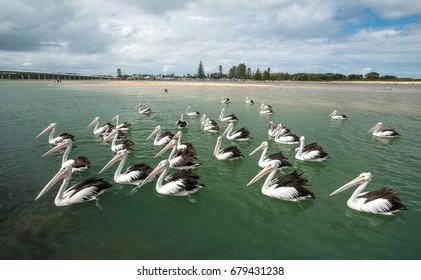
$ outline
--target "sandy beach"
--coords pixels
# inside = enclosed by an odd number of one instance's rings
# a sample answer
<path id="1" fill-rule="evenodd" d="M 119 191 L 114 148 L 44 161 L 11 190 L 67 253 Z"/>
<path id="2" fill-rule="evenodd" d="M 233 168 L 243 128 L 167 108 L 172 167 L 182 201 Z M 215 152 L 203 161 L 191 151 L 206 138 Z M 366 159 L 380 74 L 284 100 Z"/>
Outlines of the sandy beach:
<path id="1" fill-rule="evenodd" d="M 136 81 L 104 81 L 103 83 L 80 81 L 65 81 L 65 85 L 86 86 L 120 87 L 136 87 L 140 86 L 153 87 L 161 87 L 162 89 L 174 87 L 199 87 L 248 88 L 307 88 L 305 89 L 312 88 L 319 89 L 323 88 L 330 89 L 342 89 L 346 88 L 346 85 L 357 85 L 355 84 L 371 86 L 377 85 L 386 89 L 391 88 L 395 85 L 414 85 L 418 86 L 421 85 L 421 81 L 412 81 L 408 82 L 402 81 L 398 82 L 376 81 L 366 81 L 344 82 L 298 82 L 284 81 L 268 82 L 246 81 L 231 82 L 227 81 L 150 81 L 138 80 Z"/>

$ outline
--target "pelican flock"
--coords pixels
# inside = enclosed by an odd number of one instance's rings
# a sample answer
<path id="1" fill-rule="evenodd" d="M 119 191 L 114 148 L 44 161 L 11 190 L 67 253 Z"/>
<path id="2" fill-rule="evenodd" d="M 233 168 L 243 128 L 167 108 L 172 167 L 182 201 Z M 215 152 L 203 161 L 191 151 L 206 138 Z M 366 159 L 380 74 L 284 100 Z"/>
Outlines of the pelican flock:
<path id="1" fill-rule="evenodd" d="M 244 186 L 250 186 L 267 175 L 261 189 L 263 195 L 278 199 L 298 202 L 302 200 L 315 199 L 315 194 L 307 188 L 311 184 L 302 176 L 304 171 L 299 171 L 295 164 L 301 161 L 313 161 L 318 162 L 330 159 L 330 155 L 315 142 L 306 145 L 304 136 L 299 137 L 281 123 L 270 120 L 268 126 L 262 127 L 264 139 L 259 146 L 252 148 L 247 145 L 254 141 L 249 130 L 244 126 L 239 129 L 234 129 L 235 123 L 241 123 L 235 114 L 225 115 L 225 108 L 221 108 L 218 119 L 222 125 L 197 111 L 192 111 L 188 105 L 176 123 L 179 129 L 176 134 L 169 131 L 162 132 L 162 126 L 157 124 L 144 143 L 154 137 L 153 146 L 164 146 L 150 159 L 153 160 L 171 149 L 167 158 L 159 162 L 154 169 L 145 162 L 132 164 L 123 171 L 123 169 L 131 160 L 134 142 L 127 139 L 118 145 L 117 141 L 126 136 L 122 131 L 133 137 L 132 125 L 128 122 L 120 123 L 120 117 L 117 113 L 109 122 L 100 126 L 100 117 L 95 117 L 86 128 L 93 128 L 93 134 L 97 137 L 103 137 L 103 144 L 111 140 L 111 150 L 116 154 L 104 164 L 98 174 L 103 174 L 118 162 L 113 178 L 115 184 L 136 186 L 132 193 L 156 179 L 155 187 L 157 192 L 164 195 L 179 196 L 189 196 L 205 188 L 205 184 L 199 182 L 199 175 L 190 171 L 193 169 L 202 170 L 210 160 L 232 161 L 245 158 L 241 150 L 250 149 L 247 154 L 251 156 L 261 151 L 257 165 L 262 169 L 251 179 L 245 179 Z M 68 159 L 76 137 L 68 133 L 54 136 L 58 124 L 52 122 L 38 134 L 35 138 L 49 132 L 48 143 L 54 146 L 41 156 L 44 157 L 65 148 L 59 170 L 34 199 L 39 199 L 61 180 L 63 181 L 54 200 L 55 206 L 65 206 L 95 200 L 113 185 L 103 179 L 89 178 L 81 181 L 68 188 L 73 172 L 88 170 L 92 163 L 87 157 L 81 156 Z M 358 186 L 347 202 L 348 207 L 358 211 L 377 214 L 391 215 L 396 212 L 407 209 L 398 197 L 396 192 L 389 188 L 383 188 L 379 190 L 363 192 L 372 179 L 371 172 L 366 172 L 331 193 L 330 197 L 343 192 L 354 186 Z M 184 131 L 185 137 L 189 137 L 194 129 L 184 130 L 187 126 L 184 116 L 188 116 L 192 123 L 196 122 L 204 132 L 211 132 L 205 136 L 215 141 L 213 156 L 200 154 L 204 160 L 200 163 L 194 162 L 197 151 L 190 142 L 180 142 Z M 299 144 L 294 156 L 295 162 L 289 161 L 282 150 L 268 155 L 268 150 L 271 143 L 292 145 Z M 401 135 L 393 129 L 381 129 L 383 123 L 379 122 L 366 132 L 378 137 L 396 137 Z M 262 102 L 255 116 L 263 114 L 274 115 L 273 107 Z M 136 108 L 141 115 L 151 114 L 151 108 L 139 104 Z M 234 145 L 221 146 L 224 138 L 234 141 L 240 141 L 241 149 Z M 328 117 L 340 120 L 348 118 L 334 110 Z M 222 96 L 220 101 L 223 105 L 233 102 L 230 98 Z M 255 102 L 246 96 L 246 104 L 250 105 Z M 284 173 L 288 167 L 295 168 L 292 172 Z M 167 176 L 171 169 L 180 170 Z M 311 168 L 310 165 L 298 166 L 303 169 Z M 213 143 L 208 140 L 202 144 Z M 275 179 L 277 172 L 282 173 Z M 221 126 L 225 128 L 221 134 Z M 239 161 L 238 167 L 244 162 Z M 140 133 L 146 133 L 143 128 Z M 281 149 L 288 149 L 286 145 Z M 135 153 L 145 152 L 141 150 Z M 201 116 L 200 120 L 196 117 Z"/>

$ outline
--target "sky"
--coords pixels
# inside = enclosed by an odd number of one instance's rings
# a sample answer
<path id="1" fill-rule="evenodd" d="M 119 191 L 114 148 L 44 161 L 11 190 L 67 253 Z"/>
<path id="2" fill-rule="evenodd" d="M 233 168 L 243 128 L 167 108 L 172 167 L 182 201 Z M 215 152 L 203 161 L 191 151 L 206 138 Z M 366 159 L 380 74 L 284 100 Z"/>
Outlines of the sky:
<path id="1" fill-rule="evenodd" d="M 254 72 L 258 67 L 260 71 L 270 68 L 271 72 L 361 74 L 376 72 L 382 75 L 393 75 L 398 77 L 421 78 L 421 6 L 418 0 L 191 0 L 47 0 L 40 1 L 26 0 L 0 0 L 0 70 L 12 70 L 75 73 L 87 75 L 95 74 L 116 76 L 118 67 L 125 74 L 173 74 L 177 75 L 196 74 L 201 60 L 206 74 L 218 72 L 220 64 L 225 74 L 232 67 L 243 63 Z"/>

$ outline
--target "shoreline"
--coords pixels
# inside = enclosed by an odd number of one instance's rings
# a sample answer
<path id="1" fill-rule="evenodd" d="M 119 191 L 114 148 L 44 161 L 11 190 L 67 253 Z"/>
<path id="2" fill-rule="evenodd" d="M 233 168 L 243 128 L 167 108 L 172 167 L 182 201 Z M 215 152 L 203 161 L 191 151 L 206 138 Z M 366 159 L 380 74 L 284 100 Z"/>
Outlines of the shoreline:
<path id="1" fill-rule="evenodd" d="M 62 84 L 76 86 L 93 86 L 116 87 L 142 86 L 159 87 L 165 88 L 168 87 L 214 87 L 237 88 L 324 88 L 330 86 L 343 86 L 348 84 L 351 85 L 367 85 L 374 86 L 376 85 L 390 87 L 396 85 L 421 85 L 421 81 L 402 81 L 398 82 L 378 81 L 349 81 L 345 82 L 341 81 L 335 82 L 313 82 L 291 81 L 283 81 L 263 82 L 251 81 L 237 82 L 215 81 L 146 81 L 142 80 L 132 81 L 82 81 L 64 80 Z"/>

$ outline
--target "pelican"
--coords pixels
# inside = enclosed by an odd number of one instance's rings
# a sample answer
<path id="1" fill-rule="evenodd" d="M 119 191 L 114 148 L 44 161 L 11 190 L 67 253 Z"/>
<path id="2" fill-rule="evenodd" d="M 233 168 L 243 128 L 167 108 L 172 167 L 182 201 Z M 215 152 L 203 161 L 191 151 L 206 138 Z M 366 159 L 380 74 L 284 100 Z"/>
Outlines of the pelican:
<path id="1" fill-rule="evenodd" d="M 232 160 L 244 158 L 244 157 L 241 151 L 235 146 L 229 146 L 225 148 L 221 149 L 220 148 L 222 140 L 222 136 L 218 136 L 214 151 L 214 156 L 219 160 Z"/>
<path id="2" fill-rule="evenodd" d="M 294 134 L 289 133 L 285 135 L 280 131 L 278 130 L 275 134 L 274 140 L 276 143 L 283 144 L 288 144 L 292 145 L 299 144 L 300 142 L 300 138 Z"/>
<path id="3" fill-rule="evenodd" d="M 113 185 L 109 184 L 106 180 L 95 178 L 90 178 L 82 181 L 78 183 L 67 189 L 66 188 L 68 185 L 71 178 L 72 173 L 70 165 L 65 167 L 61 168 L 57 173 L 47 184 L 41 191 L 35 199 L 36 201 L 41 197 L 56 184 L 59 180 L 63 179 L 62 184 L 55 198 L 54 202 L 56 206 L 68 206 L 73 204 L 85 202 L 95 200 L 98 202 L 98 196 L 100 195 Z"/>
<path id="4" fill-rule="evenodd" d="M 138 109 L 138 113 L 142 115 L 146 115 L 151 113 L 152 112 L 150 107 L 142 106 L 142 104 L 140 103 L 134 108 L 137 109 Z"/>
<path id="5" fill-rule="evenodd" d="M 246 104 L 253 105 L 254 103 L 254 101 L 248 97 L 246 97 Z"/>
<path id="6" fill-rule="evenodd" d="M 305 140 L 305 136 L 301 136 L 300 139 L 300 146 L 296 149 L 297 153 L 296 152 L 295 158 L 302 161 L 321 161 L 325 160 L 329 158 L 329 156 L 320 146 L 315 143 L 304 145 Z"/>
<path id="7" fill-rule="evenodd" d="M 153 168 L 146 163 L 139 163 L 128 167 L 126 171 L 122 175 L 121 172 L 123 168 L 126 163 L 128 155 L 128 151 L 124 149 L 117 152 L 117 153 L 103 168 L 98 174 L 100 174 L 104 172 L 112 166 L 119 161 L 120 162 L 115 172 L 114 177 L 114 182 L 121 184 L 130 184 L 137 185 L 141 184 L 146 177 L 150 174 Z"/>
<path id="8" fill-rule="evenodd" d="M 309 190 L 304 186 L 308 186 L 308 180 L 301 177 L 302 173 L 298 173 L 295 169 L 293 172 L 281 176 L 276 179 L 273 179 L 276 174 L 277 170 L 277 166 L 275 162 L 271 162 L 270 164 L 262 169 L 247 185 L 248 186 L 254 183 L 264 176 L 265 174 L 269 173 L 260 191 L 265 195 L 274 198 L 289 201 L 298 201 L 303 200 L 314 199 L 315 195 Z"/>
<path id="9" fill-rule="evenodd" d="M 278 135 L 281 136 L 287 135 L 291 133 L 291 130 L 288 128 L 284 126 L 280 123 L 279 123 L 276 128 L 274 132 L 274 133 L 273 137 L 274 136 Z"/>
<path id="10" fill-rule="evenodd" d="M 222 104 L 226 104 L 230 103 L 230 99 L 228 97 L 222 96 L 221 98 L 221 102 Z"/>
<path id="11" fill-rule="evenodd" d="M 207 132 L 215 133 L 219 132 L 220 128 L 218 124 L 213 120 L 210 119 L 206 117 L 206 114 L 203 114 L 200 120 L 201 124 L 203 130 Z"/>
<path id="12" fill-rule="evenodd" d="M 91 162 L 88 158 L 83 156 L 79 156 L 69 160 L 68 157 L 69 154 L 72 149 L 73 143 L 73 141 L 69 138 L 70 139 L 65 139 L 61 142 L 45 153 L 41 156 L 43 157 L 52 153 L 62 148 L 66 148 L 66 149 L 62 157 L 62 164 L 61 166 L 62 168 L 66 166 L 71 166 L 72 170 L 72 172 L 79 171 L 86 171 L 90 166 Z"/>
<path id="13" fill-rule="evenodd" d="M 382 122 L 378 122 L 377 124 L 370 129 L 367 133 L 372 133 L 373 136 L 382 137 L 397 137 L 401 135 L 396 131 L 393 129 L 386 129 L 380 130 L 383 124 Z"/>
<path id="14" fill-rule="evenodd" d="M 148 140 L 152 137 L 155 136 L 154 143 L 155 146 L 160 146 L 168 144 L 168 142 L 172 139 L 174 135 L 172 132 L 168 131 L 165 132 L 161 134 L 161 127 L 159 124 L 154 130 L 147 138 L 146 140 Z"/>
<path id="15" fill-rule="evenodd" d="M 181 114 L 181 116 L 179 120 L 174 124 L 177 125 L 179 129 L 183 129 L 187 128 L 188 124 L 188 122 L 183 120 L 184 114 Z"/>
<path id="16" fill-rule="evenodd" d="M 372 174 L 369 172 L 361 173 L 358 177 L 339 188 L 335 191 L 330 194 L 330 196 L 337 194 L 346 190 L 353 186 L 360 185 L 353 193 L 347 202 L 347 206 L 352 209 L 363 212 L 373 213 L 376 214 L 393 215 L 393 213 L 402 210 L 408 210 L 398 197 L 396 192 L 391 189 L 384 188 L 377 190 L 361 193 L 366 187 L 370 182 L 372 178 Z"/>
<path id="17" fill-rule="evenodd" d="M 341 114 L 337 114 L 337 110 L 335 110 L 328 116 L 331 117 L 333 119 L 346 119 L 349 118 L 345 115 Z"/>
<path id="18" fill-rule="evenodd" d="M 264 105 L 263 101 L 262 100 L 262 104 L 259 108 L 259 113 L 262 114 L 266 114 L 271 115 L 269 114 L 274 114 L 274 111 L 273 111 L 271 106 L 269 105 Z"/>
<path id="19" fill-rule="evenodd" d="M 139 188 L 146 184 L 148 182 L 152 180 L 157 174 L 161 173 L 156 183 L 156 191 L 161 194 L 165 195 L 178 196 L 187 196 L 194 193 L 207 186 L 203 184 L 198 182 L 198 175 L 190 175 L 189 177 L 190 172 L 186 172 L 180 173 L 176 178 L 172 178 L 173 180 L 163 185 L 163 181 L 170 167 L 169 161 L 166 159 L 161 161 L 157 166 L 150 174 L 138 187 Z"/>
<path id="20" fill-rule="evenodd" d="M 280 170 L 289 166 L 292 166 L 292 164 L 288 162 L 287 158 L 285 157 L 281 151 L 279 152 L 267 155 L 268 146 L 268 142 L 267 141 L 263 141 L 256 149 L 249 154 L 249 156 L 250 156 L 256 153 L 257 151 L 262 150 L 262 153 L 260 158 L 258 162 L 258 165 L 262 168 L 263 168 L 271 164 L 271 162 L 275 162 L 278 170 Z"/>
<path id="21" fill-rule="evenodd" d="M 237 130 L 233 133 L 231 134 L 232 131 L 234 126 L 234 123 L 229 123 L 226 129 L 222 135 L 222 137 L 226 136 L 226 138 L 230 140 L 243 141 L 247 141 L 251 139 L 249 130 L 248 130 L 244 127 L 241 128 Z"/>
<path id="22" fill-rule="evenodd" d="M 168 158 L 169 162 L 171 168 L 180 169 L 193 169 L 199 166 L 201 164 L 195 163 L 192 161 L 192 157 L 187 150 L 181 151 L 177 153 L 178 147 L 178 139 L 171 139 L 170 142 L 154 157 L 157 157 L 161 155 L 168 150 L 172 148 L 172 150 Z"/>
<path id="23" fill-rule="evenodd" d="M 119 115 L 117 115 L 110 121 L 116 121 L 115 128 L 119 129 L 119 131 L 126 131 L 131 129 L 131 124 L 127 122 L 127 121 L 121 124 L 119 124 Z"/>
<path id="24" fill-rule="evenodd" d="M 39 137 L 48 131 L 52 130 L 51 131 L 49 135 L 49 144 L 54 145 L 56 145 L 61 142 L 65 139 L 71 139 L 74 141 L 75 141 L 75 137 L 72 135 L 68 133 L 63 133 L 58 136 L 59 137 L 54 137 L 54 135 L 57 125 L 56 123 L 51 123 L 42 131 L 35 137 L 35 139 Z"/>
<path id="25" fill-rule="evenodd" d="M 116 146 L 116 141 L 118 137 L 118 129 L 114 129 L 104 140 L 103 143 L 107 142 L 108 141 L 112 138 L 111 150 L 116 153 L 119 151 L 123 150 L 127 150 L 127 152 L 129 152 L 133 151 L 132 145 L 133 146 L 136 144 L 130 140 L 124 140 L 121 144 L 117 144 Z"/>
<path id="26" fill-rule="evenodd" d="M 225 112 L 225 108 L 222 108 L 219 118 L 220 121 L 227 122 L 233 122 L 238 121 L 238 118 L 233 114 L 229 114 L 231 115 L 224 116 Z"/>
<path id="27" fill-rule="evenodd" d="M 188 106 L 185 112 L 186 115 L 190 117 L 196 117 L 200 115 L 200 112 L 196 111 L 190 111 L 190 106 Z"/>

